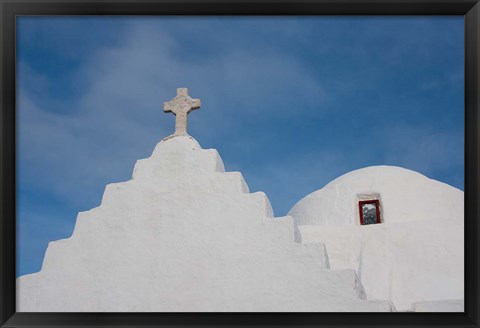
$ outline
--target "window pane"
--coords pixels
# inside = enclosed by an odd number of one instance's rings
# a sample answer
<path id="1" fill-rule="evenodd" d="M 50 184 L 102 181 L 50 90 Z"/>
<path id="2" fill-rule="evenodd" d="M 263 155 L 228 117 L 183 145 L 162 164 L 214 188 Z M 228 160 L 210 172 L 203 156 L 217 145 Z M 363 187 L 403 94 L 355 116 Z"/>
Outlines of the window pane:
<path id="1" fill-rule="evenodd" d="M 363 204 L 362 207 L 364 225 L 372 224 L 376 224 L 378 222 L 377 218 L 377 214 L 376 205 L 373 203 L 369 203 L 367 204 Z"/>

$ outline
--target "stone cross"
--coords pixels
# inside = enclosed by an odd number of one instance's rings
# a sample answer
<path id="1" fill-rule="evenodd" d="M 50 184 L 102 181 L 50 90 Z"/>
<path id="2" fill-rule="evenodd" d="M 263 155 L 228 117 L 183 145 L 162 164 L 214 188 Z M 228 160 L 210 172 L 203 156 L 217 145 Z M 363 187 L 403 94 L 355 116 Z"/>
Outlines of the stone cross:
<path id="1" fill-rule="evenodd" d="M 188 94 L 188 88 L 178 88 L 176 97 L 175 97 L 170 101 L 164 103 L 164 112 L 172 112 L 176 116 L 175 131 L 173 136 L 182 135 L 187 135 L 187 116 L 192 110 L 200 108 L 201 103 L 199 99 L 192 99 Z"/>

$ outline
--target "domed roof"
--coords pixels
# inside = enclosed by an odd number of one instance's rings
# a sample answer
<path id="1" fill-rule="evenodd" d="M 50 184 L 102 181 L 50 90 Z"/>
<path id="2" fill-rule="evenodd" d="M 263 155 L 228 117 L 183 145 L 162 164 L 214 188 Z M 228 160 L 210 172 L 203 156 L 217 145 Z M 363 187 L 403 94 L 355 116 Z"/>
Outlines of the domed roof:
<path id="1" fill-rule="evenodd" d="M 298 225 L 326 225 L 330 226 L 359 225 L 358 215 L 359 207 L 358 202 L 362 200 L 375 199 L 379 200 L 381 212 L 382 223 L 405 221 L 414 221 L 428 219 L 440 219 L 463 220 L 463 191 L 441 182 L 430 179 L 420 173 L 399 167 L 391 166 L 372 166 L 350 172 L 332 181 L 323 188 L 308 195 L 295 204 L 288 214 L 294 217 Z"/>

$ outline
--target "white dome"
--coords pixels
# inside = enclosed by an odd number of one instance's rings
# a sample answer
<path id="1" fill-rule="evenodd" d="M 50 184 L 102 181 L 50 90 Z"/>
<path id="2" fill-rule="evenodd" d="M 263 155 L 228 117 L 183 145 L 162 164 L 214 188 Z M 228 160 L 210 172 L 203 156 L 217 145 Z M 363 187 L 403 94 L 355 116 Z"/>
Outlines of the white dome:
<path id="1" fill-rule="evenodd" d="M 358 201 L 369 199 L 376 199 L 380 200 L 381 219 L 382 223 L 399 222 L 435 219 L 463 220 L 463 191 L 435 180 L 430 179 L 417 172 L 394 166 L 373 166 L 353 171 L 341 176 L 328 184 L 323 188 L 308 195 L 302 199 L 292 208 L 288 214 L 294 217 L 299 226 L 308 225 L 338 226 L 353 225 L 360 225 Z"/>

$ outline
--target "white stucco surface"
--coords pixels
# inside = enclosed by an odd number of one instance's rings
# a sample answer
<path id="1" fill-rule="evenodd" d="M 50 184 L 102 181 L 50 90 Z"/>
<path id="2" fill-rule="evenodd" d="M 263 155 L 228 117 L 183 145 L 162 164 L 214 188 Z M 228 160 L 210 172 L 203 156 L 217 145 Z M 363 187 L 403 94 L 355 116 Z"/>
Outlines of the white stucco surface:
<path id="1" fill-rule="evenodd" d="M 407 311 L 412 309 L 414 303 L 425 302 L 434 302 L 425 304 L 443 304 L 439 306 L 430 306 L 429 309 L 443 309 L 450 304 L 455 304 L 452 309 L 460 309 L 464 295 L 464 203 L 463 192 L 446 184 L 430 179 L 418 173 L 398 167 L 386 166 L 375 166 L 354 171 L 338 178 L 319 190 L 303 198 L 290 210 L 289 215 L 293 216 L 298 226 L 297 240 L 306 243 L 321 242 L 325 245 L 331 270 L 354 269 L 357 273 L 369 300 L 390 300 L 398 311 Z M 381 224 L 361 225 L 358 202 L 367 199 L 378 199 L 380 203 Z"/>
<path id="2" fill-rule="evenodd" d="M 324 245 L 320 243 L 301 244 L 294 242 L 294 223 L 292 217 L 274 218 L 268 198 L 261 192 L 250 193 L 240 172 L 225 172 L 222 161 L 216 150 L 205 150 L 190 136 L 177 136 L 158 143 L 151 157 L 136 162 L 132 180 L 107 185 L 100 207 L 79 213 L 71 238 L 50 242 L 40 272 L 23 276 L 17 279 L 17 311 L 92 312 L 167 311 L 391 311 L 390 303 L 382 300 L 368 301 L 360 299 L 364 292 L 353 269 L 330 270 Z"/>
<path id="3" fill-rule="evenodd" d="M 444 301 L 430 301 L 420 302 L 413 304 L 412 309 L 413 312 L 464 312 L 464 301 L 456 300 L 446 300 Z"/>

